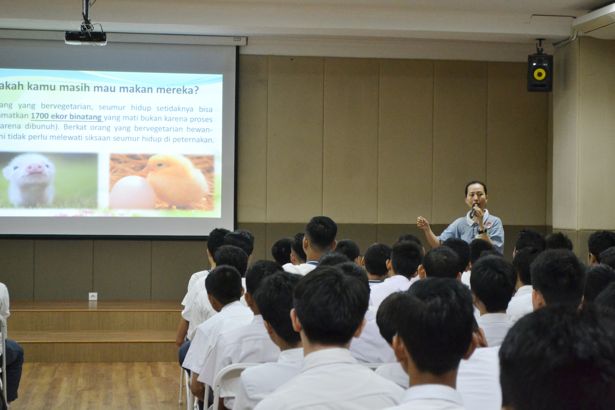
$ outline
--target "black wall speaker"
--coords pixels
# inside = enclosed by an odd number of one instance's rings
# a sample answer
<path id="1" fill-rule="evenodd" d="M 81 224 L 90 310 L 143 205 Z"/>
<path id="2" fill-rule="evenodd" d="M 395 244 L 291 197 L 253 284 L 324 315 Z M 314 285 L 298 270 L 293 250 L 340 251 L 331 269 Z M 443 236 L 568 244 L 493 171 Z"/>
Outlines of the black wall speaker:
<path id="1" fill-rule="evenodd" d="M 553 56 L 542 53 L 539 53 L 528 55 L 528 64 L 527 87 L 528 91 L 535 92 L 548 92 L 552 91 L 553 75 Z"/>

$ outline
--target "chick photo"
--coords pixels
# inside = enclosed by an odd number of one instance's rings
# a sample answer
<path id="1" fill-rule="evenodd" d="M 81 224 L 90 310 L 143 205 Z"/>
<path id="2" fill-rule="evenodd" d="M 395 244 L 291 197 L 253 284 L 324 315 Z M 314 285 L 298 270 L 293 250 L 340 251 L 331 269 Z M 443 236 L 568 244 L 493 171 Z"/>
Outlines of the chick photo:
<path id="1" fill-rule="evenodd" d="M 166 209 L 209 210 L 213 209 L 213 199 L 214 175 L 213 156 L 196 156 L 177 154 L 112 154 L 110 160 L 110 182 L 109 207 L 113 209 Z"/>

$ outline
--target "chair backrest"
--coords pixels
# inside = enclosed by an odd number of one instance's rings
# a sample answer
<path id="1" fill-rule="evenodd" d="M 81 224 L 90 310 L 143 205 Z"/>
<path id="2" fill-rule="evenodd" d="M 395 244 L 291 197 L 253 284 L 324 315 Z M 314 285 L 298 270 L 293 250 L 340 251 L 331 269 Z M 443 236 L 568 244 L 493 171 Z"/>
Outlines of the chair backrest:
<path id="1" fill-rule="evenodd" d="M 219 409 L 219 401 L 221 397 L 234 397 L 241 374 L 245 369 L 260 364 L 258 363 L 235 363 L 237 364 L 232 364 L 225 367 L 219 371 L 214 379 L 213 387 L 213 409 Z"/>

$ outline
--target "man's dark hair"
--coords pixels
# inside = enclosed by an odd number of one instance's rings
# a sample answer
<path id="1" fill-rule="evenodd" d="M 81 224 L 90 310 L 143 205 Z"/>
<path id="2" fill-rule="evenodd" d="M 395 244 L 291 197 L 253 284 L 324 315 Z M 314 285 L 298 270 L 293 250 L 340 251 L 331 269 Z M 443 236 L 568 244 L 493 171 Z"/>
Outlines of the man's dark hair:
<path id="1" fill-rule="evenodd" d="M 599 230 L 591 234 L 588 239 L 588 248 L 589 252 L 596 258 L 598 263 L 601 262 L 599 258 L 601 253 L 605 250 L 615 245 L 615 233 L 611 231 L 603 230 Z"/>
<path id="2" fill-rule="evenodd" d="M 300 258 L 302 262 L 305 262 L 307 257 L 303 248 L 303 243 L 304 233 L 299 233 L 295 234 L 291 246 L 291 248 L 296 255 Z"/>
<path id="3" fill-rule="evenodd" d="M 283 272 L 278 272 L 264 278 L 260 285 L 253 296 L 255 302 L 264 320 L 268 322 L 277 334 L 286 342 L 291 345 L 295 345 L 299 343 L 300 339 L 299 333 L 295 332 L 293 328 L 289 313 L 293 306 L 293 291 L 302 276 Z"/>
<path id="4" fill-rule="evenodd" d="M 515 284 L 516 278 L 513 265 L 502 258 L 498 256 L 486 256 L 479 259 L 473 267 L 470 282 L 472 291 L 476 296 L 485 306 L 488 313 L 495 313 L 505 311 L 515 291 Z"/>
<path id="5" fill-rule="evenodd" d="M 264 260 L 258 260 L 251 265 L 247 270 L 245 276 L 246 292 L 253 295 L 260 285 L 263 279 L 268 276 L 279 271 L 282 271 L 282 267 L 276 262 Z"/>
<path id="6" fill-rule="evenodd" d="M 206 291 L 218 300 L 222 305 L 226 305 L 240 299 L 242 295 L 242 287 L 241 276 L 235 267 L 227 265 L 218 265 L 206 276 L 205 283 Z"/>
<path id="7" fill-rule="evenodd" d="M 239 272 L 242 277 L 244 276 L 247 268 L 248 260 L 248 255 L 240 248 L 236 246 L 230 245 L 224 245 L 219 247 L 214 256 L 214 260 L 217 265 L 226 265 L 233 266 Z"/>
<path id="8" fill-rule="evenodd" d="M 402 234 L 398 237 L 397 242 L 410 241 L 415 243 L 421 247 L 422 249 L 423 245 L 421 241 L 418 237 L 414 235 L 409 233 L 404 233 L 406 234 Z"/>
<path id="9" fill-rule="evenodd" d="M 408 241 L 402 241 L 404 242 L 399 242 L 393 245 L 390 256 L 392 268 L 395 274 L 401 275 L 410 278 L 416 273 L 418 267 L 422 261 L 422 248 L 414 242 Z"/>
<path id="10" fill-rule="evenodd" d="M 329 345 L 345 345 L 350 341 L 363 320 L 368 307 L 369 299 L 369 287 L 367 283 L 349 275 L 342 273 L 339 269 L 332 267 L 318 267 L 301 279 L 294 290 L 294 307 L 298 318 L 307 337 L 311 342 Z"/>
<path id="11" fill-rule="evenodd" d="M 468 288 L 457 280 L 442 278 L 430 278 L 416 282 L 408 291 L 410 298 L 403 298 L 400 304 L 400 319 L 398 323 L 398 333 L 418 370 L 436 375 L 441 375 L 458 368 L 460 360 L 465 356 L 471 342 L 474 324 L 472 297 Z"/>
<path id="12" fill-rule="evenodd" d="M 326 216 L 314 216 L 306 226 L 305 233 L 306 236 L 314 248 L 322 252 L 329 249 L 333 246 L 337 233 L 337 224 L 330 218 Z"/>
<path id="13" fill-rule="evenodd" d="M 350 261 L 346 255 L 334 251 L 330 251 L 321 256 L 319 262 L 319 266 L 333 266 L 338 265 L 342 263 Z"/>
<path id="14" fill-rule="evenodd" d="M 465 241 L 461 239 L 457 238 L 449 238 L 441 244 L 453 250 L 457 255 L 459 260 L 459 264 L 458 268 L 459 272 L 464 272 L 468 265 L 470 258 L 470 249 L 469 244 Z"/>
<path id="15" fill-rule="evenodd" d="M 547 250 L 538 255 L 531 266 L 531 273 L 533 289 L 541 293 L 547 305 L 558 304 L 572 305 L 578 307 L 581 301 L 585 280 L 585 268 L 573 252 L 568 250 L 558 249 Z"/>
<path id="16" fill-rule="evenodd" d="M 252 233 L 246 230 L 240 229 L 233 232 L 229 232 L 224 238 L 224 244 L 236 246 L 240 248 L 249 256 L 252 254 L 254 247 L 254 237 Z"/>
<path id="17" fill-rule="evenodd" d="M 224 238 L 230 231 L 226 229 L 222 228 L 214 228 L 209 234 L 207 241 L 207 248 L 209 252 L 212 257 L 214 256 L 218 248 L 224 244 Z"/>
<path id="18" fill-rule="evenodd" d="M 599 254 L 599 262 L 603 264 L 607 265 L 615 269 L 615 246 L 608 248 Z"/>
<path id="19" fill-rule="evenodd" d="M 604 264 L 599 264 L 591 267 L 587 270 L 583 299 L 585 304 L 593 302 L 595 299 L 610 283 L 615 282 L 615 270 L 609 266 Z"/>
<path id="20" fill-rule="evenodd" d="M 545 239 L 546 249 L 564 249 L 573 250 L 573 243 L 564 233 L 560 232 L 555 232 L 547 235 Z"/>
<path id="21" fill-rule="evenodd" d="M 459 266 L 459 259 L 454 251 L 447 247 L 441 246 L 428 251 L 423 260 L 423 267 L 427 277 L 434 278 L 436 277 L 441 278 L 447 278 L 456 279 L 460 271 L 458 270 Z"/>
<path id="22" fill-rule="evenodd" d="M 594 303 L 595 305 L 610 311 L 615 315 L 615 283 L 611 282 L 605 289 L 596 296 Z"/>
<path id="23" fill-rule="evenodd" d="M 541 252 L 535 248 L 527 247 L 517 251 L 513 259 L 512 263 L 518 278 L 525 285 L 531 285 L 531 272 L 530 267 L 532 263 L 538 255 Z"/>
<path id="24" fill-rule="evenodd" d="M 479 184 L 483 187 L 484 191 L 484 194 L 487 195 L 487 187 L 485 183 L 481 181 L 477 180 L 474 180 L 467 183 L 464 190 L 464 196 L 468 197 L 467 196 L 469 187 L 474 184 Z"/>
<path id="25" fill-rule="evenodd" d="M 615 316 L 611 313 L 598 310 L 591 306 L 580 311 L 570 306 L 559 306 L 540 309 L 523 317 L 510 329 L 501 346 L 499 353 L 503 405 L 516 410 L 544 410 L 548 409 L 569 410 L 585 409 L 600 410 L 611 410 L 615 401 Z"/>
<path id="26" fill-rule="evenodd" d="M 335 252 L 343 254 L 351 261 L 355 261 L 356 258 L 360 256 L 360 249 L 357 243 L 349 239 L 345 239 L 337 242 L 336 249 L 335 247 Z"/>
<path id="27" fill-rule="evenodd" d="M 518 251 L 527 247 L 530 247 L 541 251 L 545 250 L 546 244 L 544 237 L 541 233 L 531 229 L 522 229 L 519 234 L 515 243 L 515 250 Z"/>
<path id="28" fill-rule="evenodd" d="M 359 280 L 369 287 L 369 282 L 366 271 L 360 266 L 355 263 L 350 261 L 351 262 L 346 262 L 336 265 L 336 268 L 343 273 Z"/>
<path id="29" fill-rule="evenodd" d="M 272 246 L 271 251 L 272 256 L 277 263 L 281 265 L 285 264 L 290 263 L 290 255 L 291 251 L 292 239 L 288 238 L 281 238 L 275 242 Z"/>
<path id="30" fill-rule="evenodd" d="M 364 259 L 365 268 L 369 274 L 375 275 L 383 277 L 388 273 L 386 262 L 391 257 L 391 249 L 388 245 L 380 243 L 375 243 L 370 245 L 365 252 Z"/>
<path id="31" fill-rule="evenodd" d="M 386 297 L 379 306 L 376 316 L 376 322 L 379 329 L 379 333 L 391 346 L 393 337 L 398 333 L 398 324 L 404 312 L 402 310 L 404 306 L 403 303 L 403 299 L 411 296 L 406 292 L 395 292 Z"/>
<path id="32" fill-rule="evenodd" d="M 470 261 L 472 265 L 481 257 L 482 253 L 486 251 L 491 251 L 495 249 L 492 244 L 480 238 L 475 238 L 470 244 Z"/>

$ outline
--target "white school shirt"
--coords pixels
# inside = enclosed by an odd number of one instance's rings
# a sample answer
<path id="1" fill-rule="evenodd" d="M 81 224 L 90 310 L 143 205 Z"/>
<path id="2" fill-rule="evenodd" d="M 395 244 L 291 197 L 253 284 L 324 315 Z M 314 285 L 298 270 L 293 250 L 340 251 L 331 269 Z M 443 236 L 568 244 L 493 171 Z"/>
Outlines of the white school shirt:
<path id="1" fill-rule="evenodd" d="M 376 284 L 371 288 L 370 303 L 376 311 L 384 299 L 393 293 L 401 291 L 406 291 L 418 278 L 416 277 L 409 279 L 402 275 L 394 275 L 387 278 L 380 284 Z"/>
<path id="2" fill-rule="evenodd" d="M 402 403 L 398 406 L 388 408 L 391 410 L 395 409 L 420 410 L 465 410 L 461 396 L 458 391 L 448 386 L 437 384 L 425 384 L 411 387 L 407 390 L 402 398 Z M 467 409 L 475 410 L 470 408 Z"/>
<path id="3" fill-rule="evenodd" d="M 281 352 L 276 362 L 272 363 L 266 363 L 246 369 L 242 372 L 235 396 L 235 400 L 233 410 L 251 410 L 263 399 L 283 384 L 298 374 L 301 370 L 303 363 L 303 348 L 287 349 Z"/>
<path id="4" fill-rule="evenodd" d="M 370 309 L 365 314 L 366 325 L 358 338 L 352 338 L 349 349 L 353 357 L 360 362 L 367 363 L 388 363 L 396 361 L 394 351 L 380 333 L 376 321 L 376 312 Z"/>
<path id="5" fill-rule="evenodd" d="M 376 374 L 377 374 L 395 383 L 399 386 L 405 389 L 409 389 L 409 377 L 399 362 L 393 363 L 387 363 L 380 366 L 375 370 Z"/>
<path id="6" fill-rule="evenodd" d="M 498 355 L 500 347 L 477 348 L 471 356 L 468 360 L 461 360 L 457 377 L 457 390 L 461 395 L 466 409 L 492 410 L 501 410 L 502 397 L 499 379 L 499 362 Z"/>
<path id="7" fill-rule="evenodd" d="M 506 335 L 513 324 L 509 316 L 505 313 L 488 313 L 481 315 L 478 319 L 478 326 L 483 329 L 489 347 L 500 346 Z"/>
<path id="8" fill-rule="evenodd" d="M 0 317 L 6 322 L 10 314 L 10 302 L 8 290 L 6 286 L 2 283 L 0 283 Z M 0 343 L 0 356 L 2 353 L 2 346 Z"/>
<path id="9" fill-rule="evenodd" d="M 261 315 L 255 315 L 249 324 L 226 331 L 221 332 L 205 359 L 203 368 L 199 372 L 199 381 L 212 386 L 216 375 L 223 368 L 228 365 L 236 363 L 263 363 L 276 361 L 280 353 L 278 346 L 273 343 L 266 330 L 263 319 Z M 222 393 L 221 397 L 226 397 Z"/>
<path id="10" fill-rule="evenodd" d="M 530 285 L 524 285 L 517 290 L 510 301 L 506 312 L 510 317 L 513 323 L 522 317 L 529 313 L 533 312 L 532 295 L 533 287 Z"/>
<path id="11" fill-rule="evenodd" d="M 298 274 L 304 276 L 308 273 L 315 269 L 318 265 L 314 263 L 304 263 L 297 265 L 295 265 L 291 263 L 287 263 L 282 266 L 284 271 L 289 272 L 287 273 Z"/>
<path id="12" fill-rule="evenodd" d="M 197 327 L 194 338 L 191 343 L 183 363 L 182 367 L 189 369 L 190 371 L 198 374 L 203 367 L 205 358 L 217 339 L 221 332 L 230 330 L 241 326 L 250 323 L 253 317 L 252 311 L 240 302 L 236 301 L 224 306 L 220 311 Z"/>
<path id="13" fill-rule="evenodd" d="M 181 313 L 182 316 L 189 324 L 187 332 L 187 337 L 190 341 L 193 339 L 198 326 L 216 314 L 216 313 L 209 300 L 207 292 L 204 285 L 205 277 L 195 282 L 194 294 L 190 297 Z"/>
<path id="14" fill-rule="evenodd" d="M 471 272 L 469 269 L 468 271 L 464 271 L 461 276 L 461 282 L 469 288 L 471 289 L 470 276 L 471 278 Z"/>
<path id="15" fill-rule="evenodd" d="M 397 404 L 403 394 L 403 389 L 391 382 L 379 376 L 368 367 L 358 364 L 347 349 L 341 348 L 329 348 L 310 353 L 305 356 L 301 372 L 296 376 L 281 386 L 257 405 L 256 410 L 288 410 L 299 409 L 322 410 L 356 410 L 379 409 Z"/>

